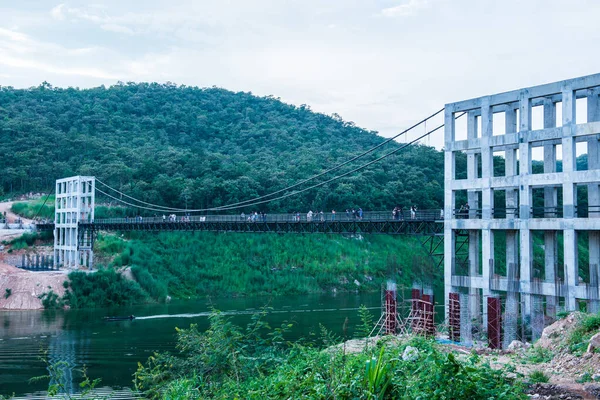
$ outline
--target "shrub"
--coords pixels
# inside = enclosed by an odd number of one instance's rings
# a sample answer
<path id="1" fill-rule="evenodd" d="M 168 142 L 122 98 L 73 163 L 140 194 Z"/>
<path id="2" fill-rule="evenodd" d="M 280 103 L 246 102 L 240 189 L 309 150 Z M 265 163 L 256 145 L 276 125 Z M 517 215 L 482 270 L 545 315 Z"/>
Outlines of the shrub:
<path id="1" fill-rule="evenodd" d="M 550 362 L 554 356 L 553 352 L 549 349 L 538 346 L 533 346 L 529 348 L 525 355 L 525 358 L 527 362 L 535 364 Z"/>
<path id="2" fill-rule="evenodd" d="M 582 354 L 587 347 L 589 339 L 597 332 L 600 327 L 600 314 L 591 314 L 585 316 L 582 320 L 578 322 L 576 328 L 572 330 L 567 339 L 566 343 L 570 352 L 576 354 Z"/>
<path id="3" fill-rule="evenodd" d="M 12 292 L 12 289 L 8 288 L 6 288 L 5 291 L 4 298 L 7 299 L 11 296 Z"/>
<path id="4" fill-rule="evenodd" d="M 137 283 L 124 278 L 113 270 L 109 269 L 102 269 L 95 273 L 73 272 L 69 274 L 70 283 L 69 284 L 70 290 L 65 293 L 65 302 L 73 308 L 88 308 L 101 307 L 122 306 L 147 300 L 147 296 Z"/>
<path id="5" fill-rule="evenodd" d="M 549 382 L 549 377 L 547 374 L 540 370 L 536 370 L 536 371 L 531 372 L 529 376 L 529 381 L 532 383 L 545 383 Z"/>
<path id="6" fill-rule="evenodd" d="M 64 307 L 64 303 L 62 299 L 54 292 L 51 290 L 43 294 L 38 297 L 42 300 L 42 304 L 45 309 L 60 309 Z"/>
<path id="7" fill-rule="evenodd" d="M 578 383 L 585 383 L 590 382 L 593 380 L 592 375 L 589 371 L 587 371 L 580 375 L 580 377 L 575 381 Z"/>
<path id="8" fill-rule="evenodd" d="M 272 329 L 261 319 L 265 312 L 255 315 L 245 331 L 232 324 L 216 311 L 210 318 L 210 328 L 205 332 L 200 332 L 195 325 L 177 331 L 177 355 L 159 353 L 150 357 L 145 365 L 139 364 L 134 381 L 137 388 L 152 398 L 162 398 L 166 392 L 173 396 L 207 398 L 277 399 L 281 398 L 400 399 L 526 399 L 521 381 L 507 378 L 508 369 L 494 370 L 475 355 L 462 359 L 441 351 L 433 341 L 418 337 L 412 338 L 400 346 L 388 347 L 382 345 L 376 357 L 369 351 L 347 355 L 341 346 L 331 347 L 326 351 L 296 343 L 290 344 L 282 339 L 286 328 Z M 402 354 L 408 345 L 417 348 L 418 360 L 402 360 Z"/>

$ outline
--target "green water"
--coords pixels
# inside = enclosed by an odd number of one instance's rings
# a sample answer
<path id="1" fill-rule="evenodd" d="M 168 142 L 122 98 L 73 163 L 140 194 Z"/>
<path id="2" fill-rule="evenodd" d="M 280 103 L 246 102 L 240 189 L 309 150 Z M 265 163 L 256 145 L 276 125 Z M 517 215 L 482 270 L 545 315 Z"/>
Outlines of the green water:
<path id="1" fill-rule="evenodd" d="M 32 377 L 47 374 L 46 367 L 39 358 L 45 351 L 50 362 L 67 361 L 70 367 L 65 370 L 66 382 L 74 391 L 81 378 L 78 369 L 86 365 L 89 377 L 102 379 L 101 385 L 115 388 L 132 387 L 132 374 L 136 371 L 138 361 L 145 361 L 153 352 L 173 350 L 175 342 L 175 327 L 187 327 L 193 323 L 205 330 L 207 326 L 207 317 L 212 307 L 220 310 L 231 316 L 233 322 L 244 326 L 250 319 L 251 314 L 265 305 L 272 307 L 273 311 L 267 318 L 273 327 L 287 321 L 295 323 L 288 339 L 293 340 L 303 338 L 310 340 L 318 336 L 318 325 L 322 324 L 341 337 L 344 321 L 348 318 L 347 336 L 351 338 L 359 322 L 358 309 L 361 304 L 371 308 L 377 318 L 380 314 L 380 293 L 354 294 L 343 293 L 334 296 L 330 295 L 291 296 L 271 298 L 261 297 L 183 301 L 162 304 L 146 305 L 110 310 L 105 309 L 95 310 L 4 312 L 0 314 L 0 394 L 8 395 L 14 393 L 18 396 L 48 389 L 48 381 L 31 384 L 27 381 Z M 104 322 L 103 316 L 132 314 L 138 317 L 132 321 Z"/>

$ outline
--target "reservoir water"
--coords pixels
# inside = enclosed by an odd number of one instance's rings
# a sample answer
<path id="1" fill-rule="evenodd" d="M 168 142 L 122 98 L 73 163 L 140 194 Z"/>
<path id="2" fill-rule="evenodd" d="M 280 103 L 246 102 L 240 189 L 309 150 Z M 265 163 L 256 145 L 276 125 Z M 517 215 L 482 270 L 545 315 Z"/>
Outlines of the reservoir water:
<path id="1" fill-rule="evenodd" d="M 116 309 L 75 310 L 63 311 L 26 311 L 0 312 L 0 395 L 11 395 L 22 396 L 48 389 L 48 380 L 29 384 L 30 378 L 47 374 L 46 366 L 40 357 L 45 357 L 50 363 L 65 361 L 69 366 L 65 371 L 65 381 L 75 390 L 81 379 L 79 371 L 84 365 L 90 378 L 102 378 L 101 385 L 117 389 L 132 387 L 132 375 L 137 368 L 137 363 L 146 361 L 154 352 L 173 351 L 175 346 L 175 327 L 186 328 L 191 324 L 197 324 L 202 331 L 208 327 L 208 316 L 213 308 L 222 311 L 231 318 L 233 322 L 244 327 L 250 320 L 252 314 L 265 306 L 273 307 L 266 320 L 275 328 L 285 321 L 295 324 L 288 336 L 289 340 L 319 338 L 319 324 L 342 337 L 344 321 L 348 317 L 347 336 L 351 338 L 359 322 L 358 309 L 361 305 L 369 307 L 376 321 L 380 315 L 380 293 L 354 294 L 344 293 L 335 295 L 305 295 L 301 296 L 230 298 L 207 300 L 178 301 L 167 304 L 142 305 Z M 114 315 L 136 315 L 135 321 L 104 322 L 103 317 Z"/>

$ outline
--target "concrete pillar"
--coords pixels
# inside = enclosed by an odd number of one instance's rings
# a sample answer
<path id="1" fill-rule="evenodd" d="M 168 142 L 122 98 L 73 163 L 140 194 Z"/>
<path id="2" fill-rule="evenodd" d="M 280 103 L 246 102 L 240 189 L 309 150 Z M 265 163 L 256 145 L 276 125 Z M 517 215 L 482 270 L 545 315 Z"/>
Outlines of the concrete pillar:
<path id="1" fill-rule="evenodd" d="M 467 346 L 473 344 L 472 331 L 472 310 L 470 310 L 470 306 L 471 302 L 468 294 L 460 293 L 460 323 L 461 325 L 460 330 L 461 342 Z"/>
<path id="2" fill-rule="evenodd" d="M 480 239 L 480 230 L 469 230 L 468 255 L 468 262 L 469 268 L 468 273 L 470 277 L 475 277 L 480 275 Z M 469 287 L 469 309 L 472 314 L 472 318 L 479 320 L 481 317 L 480 308 L 481 310 L 481 300 L 478 289 Z M 476 152 L 472 151 L 467 153 L 467 180 L 473 180 L 478 179 L 478 162 L 481 156 Z M 476 114 L 473 110 L 467 113 L 467 139 L 473 139 L 477 138 L 477 131 Z M 480 206 L 478 198 L 478 191 L 470 190 L 467 194 L 467 199 L 470 209 L 476 213 Z"/>
<path id="3" fill-rule="evenodd" d="M 575 141 L 573 135 L 576 122 L 576 100 L 574 91 L 568 87 L 562 89 L 563 119 L 563 136 L 562 140 L 563 156 L 563 218 L 567 220 L 575 217 L 576 197 L 576 187 L 573 181 L 572 172 L 576 171 Z M 564 259 L 565 281 L 565 304 L 566 310 L 571 311 L 576 309 L 576 302 L 575 293 L 578 280 L 577 249 L 577 235 L 575 229 L 564 229 Z"/>
<path id="4" fill-rule="evenodd" d="M 588 305 L 588 311 L 592 313 L 596 313 L 600 312 L 600 289 L 598 279 L 600 272 L 600 232 L 596 230 L 588 230 L 589 242 L 589 273 L 590 279 L 588 293 L 589 298 Z M 600 186 L 596 183 L 588 184 L 588 218 L 600 218 Z M 587 140 L 588 152 L 588 170 L 596 170 L 600 169 L 600 147 L 598 143 L 599 135 L 593 135 Z M 593 122 L 600 121 L 600 107 L 599 90 L 593 89 L 587 99 L 587 122 Z"/>
<path id="5" fill-rule="evenodd" d="M 577 244 L 577 235 L 575 229 L 564 229 L 564 262 L 565 284 L 565 307 L 566 311 L 574 311 L 577 307 L 575 295 L 578 279 L 578 267 Z"/>
<path id="6" fill-rule="evenodd" d="M 531 313 L 532 307 L 530 294 L 532 290 L 531 280 L 532 276 L 532 246 L 531 231 L 528 229 L 519 229 L 520 249 L 520 285 L 522 309 L 522 317 L 524 321 L 531 321 Z"/>
<path id="7" fill-rule="evenodd" d="M 520 255 L 520 286 L 522 309 L 522 318 L 527 324 L 531 319 L 531 277 L 532 251 L 531 234 L 529 228 L 529 223 L 532 195 L 530 186 L 526 184 L 520 184 L 519 210 L 519 214 L 521 221 L 521 226 L 519 232 L 520 246 L 521 250 Z M 526 135 L 531 129 L 531 100 L 527 91 L 521 91 L 519 98 L 519 136 Z M 522 139 L 519 143 L 519 173 L 522 177 L 531 175 L 531 148 L 530 143 Z"/>
<path id="8" fill-rule="evenodd" d="M 531 328 L 531 341 L 533 342 L 540 338 L 542 334 L 543 330 L 545 326 L 543 304 L 543 296 L 537 295 L 532 295 L 532 305 Z"/>
<path id="9" fill-rule="evenodd" d="M 491 140 L 493 136 L 493 113 L 489 103 L 489 99 L 485 99 L 481 107 L 482 129 L 481 145 L 482 171 L 482 179 L 484 182 L 482 190 L 482 220 L 492 220 L 492 211 L 494 207 L 494 200 L 492 187 L 493 169 L 493 152 L 491 146 Z M 482 287 L 483 329 L 487 331 L 488 320 L 487 309 L 487 299 L 490 295 L 490 267 L 493 263 L 494 255 L 494 238 L 493 233 L 489 227 L 485 227 L 481 230 L 482 240 L 482 274 L 483 282 Z"/>
<path id="10" fill-rule="evenodd" d="M 449 315 L 449 303 L 450 293 L 456 292 L 452 285 L 452 277 L 455 272 L 456 261 L 455 259 L 456 239 L 451 224 L 453 217 L 453 210 L 455 207 L 455 192 L 453 189 L 453 181 L 455 177 L 455 153 L 451 151 L 446 151 L 444 157 L 444 182 L 445 186 L 444 205 L 444 273 L 445 311 L 445 315 Z M 445 108 L 445 119 L 444 132 L 446 147 L 449 149 L 455 139 L 455 123 L 454 114 L 449 108 Z"/>
<path id="11" fill-rule="evenodd" d="M 557 252 L 557 232 L 548 230 L 544 232 L 545 267 L 544 276 L 545 282 L 556 284 Z M 548 143 L 543 146 L 544 152 L 544 173 L 552 173 L 556 172 L 556 144 Z M 544 129 L 556 127 L 556 105 L 551 98 L 544 99 Z M 544 204 L 545 210 L 550 210 L 555 209 L 558 205 L 558 191 L 556 187 L 544 187 Z M 556 315 L 556 296 L 546 296 L 546 314 L 554 318 Z M 557 214 L 546 214 L 550 216 L 557 217 Z"/>

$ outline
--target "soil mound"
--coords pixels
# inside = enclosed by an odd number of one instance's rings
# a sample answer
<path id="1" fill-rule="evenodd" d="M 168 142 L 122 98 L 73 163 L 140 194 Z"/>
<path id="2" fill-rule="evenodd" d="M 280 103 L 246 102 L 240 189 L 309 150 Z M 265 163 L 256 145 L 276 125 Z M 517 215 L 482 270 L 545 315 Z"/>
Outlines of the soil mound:
<path id="1" fill-rule="evenodd" d="M 65 289 L 62 283 L 68 279 L 66 272 L 52 271 L 34 272 L 22 270 L 18 268 L 5 264 L 0 263 L 0 310 L 31 310 L 43 308 L 42 302 L 39 297 L 45 293 L 52 291 L 61 297 L 64 295 Z"/>

